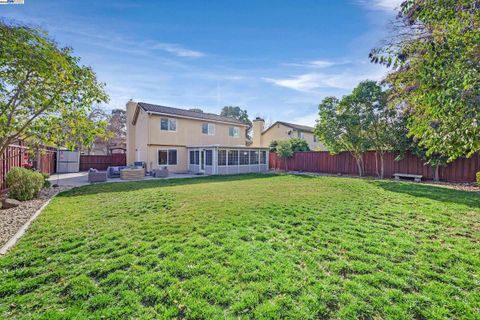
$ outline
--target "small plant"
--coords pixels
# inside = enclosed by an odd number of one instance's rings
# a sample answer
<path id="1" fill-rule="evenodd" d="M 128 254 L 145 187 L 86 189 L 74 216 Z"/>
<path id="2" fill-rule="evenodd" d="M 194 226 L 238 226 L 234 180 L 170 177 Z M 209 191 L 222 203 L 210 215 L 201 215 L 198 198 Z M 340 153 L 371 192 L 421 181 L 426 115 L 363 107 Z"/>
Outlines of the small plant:
<path id="1" fill-rule="evenodd" d="M 479 187 L 480 185 L 480 171 L 476 173 L 476 182 Z"/>
<path id="2" fill-rule="evenodd" d="M 9 197 L 17 200 L 24 201 L 33 199 L 38 193 L 44 185 L 44 178 L 41 173 L 23 168 L 17 167 L 8 172 L 6 176 L 6 183 L 9 190 Z"/>
<path id="3" fill-rule="evenodd" d="M 298 138 L 293 138 L 289 140 L 292 148 L 292 151 L 295 152 L 310 151 L 310 149 L 307 142 L 305 140 Z"/>

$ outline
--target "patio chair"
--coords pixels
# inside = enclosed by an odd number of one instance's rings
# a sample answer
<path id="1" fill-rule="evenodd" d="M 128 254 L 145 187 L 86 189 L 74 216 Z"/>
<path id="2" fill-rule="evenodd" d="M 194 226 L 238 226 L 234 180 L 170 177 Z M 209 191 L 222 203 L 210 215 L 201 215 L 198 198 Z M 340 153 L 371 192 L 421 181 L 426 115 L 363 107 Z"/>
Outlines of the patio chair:
<path id="1" fill-rule="evenodd" d="M 153 176 L 156 178 L 164 178 L 168 177 L 169 173 L 168 168 L 164 167 L 165 168 L 155 169 L 153 171 Z"/>

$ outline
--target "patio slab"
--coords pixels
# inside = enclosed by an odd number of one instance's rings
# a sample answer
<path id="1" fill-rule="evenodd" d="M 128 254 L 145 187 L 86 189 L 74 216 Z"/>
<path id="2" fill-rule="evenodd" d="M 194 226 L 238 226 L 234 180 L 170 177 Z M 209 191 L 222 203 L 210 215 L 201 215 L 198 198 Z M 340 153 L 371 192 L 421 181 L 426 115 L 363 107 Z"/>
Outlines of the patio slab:
<path id="1" fill-rule="evenodd" d="M 90 184 L 88 181 L 88 172 L 80 172 L 76 173 L 71 173 L 53 174 L 48 180 L 53 184 L 57 184 L 60 186 L 72 186 L 76 187 Z M 106 182 L 108 183 L 129 182 L 134 181 L 157 180 L 166 179 L 187 178 L 191 178 L 200 177 L 201 175 L 190 174 L 186 173 L 184 174 L 174 173 L 170 173 L 168 178 L 156 178 L 146 175 L 144 179 L 134 180 L 122 180 L 119 178 L 108 178 Z"/>

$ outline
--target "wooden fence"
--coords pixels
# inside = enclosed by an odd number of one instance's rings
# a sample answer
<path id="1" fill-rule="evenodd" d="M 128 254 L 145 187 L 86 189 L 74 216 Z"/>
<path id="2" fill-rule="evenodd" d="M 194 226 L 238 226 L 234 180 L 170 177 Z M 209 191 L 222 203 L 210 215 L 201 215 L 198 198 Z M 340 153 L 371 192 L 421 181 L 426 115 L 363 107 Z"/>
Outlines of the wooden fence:
<path id="1" fill-rule="evenodd" d="M 296 152 L 293 157 L 286 160 L 280 158 L 274 153 L 270 152 L 269 165 L 271 169 L 286 170 L 285 164 L 288 170 L 335 174 L 358 175 L 358 170 L 355 159 L 347 152 L 342 153 L 335 155 L 331 155 L 326 151 L 311 151 L 309 152 Z M 434 172 L 431 167 L 424 164 L 424 161 L 411 154 L 407 154 L 402 160 L 396 161 L 397 154 L 389 153 L 384 156 L 384 177 L 391 178 L 394 173 L 406 173 L 423 175 L 424 179 L 432 180 Z M 451 182 L 474 182 L 476 172 L 480 171 L 480 155 L 476 155 L 469 158 L 458 159 L 444 167 L 440 167 L 439 174 L 440 180 Z M 375 152 L 371 151 L 364 154 L 365 171 L 365 175 L 370 176 L 376 176 Z"/>
<path id="2" fill-rule="evenodd" d="M 29 151 L 26 146 L 16 145 L 10 145 L 0 157 L 0 193 L 6 192 L 7 187 L 5 181 L 6 174 L 14 167 L 32 166 L 34 168 L 42 172 L 50 174 L 55 173 L 56 165 L 56 149 L 47 147 L 42 148 L 35 151 Z"/>
<path id="3" fill-rule="evenodd" d="M 109 155 L 80 155 L 80 171 L 86 171 L 92 168 L 100 170 L 106 170 L 110 166 L 122 166 L 126 165 L 126 153 L 114 153 Z"/>

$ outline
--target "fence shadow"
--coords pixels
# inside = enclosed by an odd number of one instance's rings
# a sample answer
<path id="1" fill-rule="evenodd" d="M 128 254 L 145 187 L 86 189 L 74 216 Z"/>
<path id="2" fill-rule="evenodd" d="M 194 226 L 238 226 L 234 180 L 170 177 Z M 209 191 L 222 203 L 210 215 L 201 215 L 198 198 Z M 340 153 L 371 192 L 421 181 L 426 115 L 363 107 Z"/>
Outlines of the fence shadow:
<path id="1" fill-rule="evenodd" d="M 415 183 L 392 181 L 384 181 L 374 180 L 368 182 L 385 190 L 393 192 L 407 194 L 415 197 L 426 198 L 444 203 L 464 205 L 476 209 L 480 208 L 480 194 L 477 192 L 471 192 L 451 189 L 444 187 L 440 187 Z"/>
<path id="2" fill-rule="evenodd" d="M 270 178 L 278 175 L 277 173 L 253 173 L 221 176 L 202 176 L 190 178 L 185 178 L 165 179 L 124 182 L 113 182 L 93 184 L 74 188 L 70 190 L 61 193 L 56 197 L 69 197 L 104 193 L 115 192 L 124 192 L 163 187 L 202 184 L 207 184 L 246 180 Z"/>

